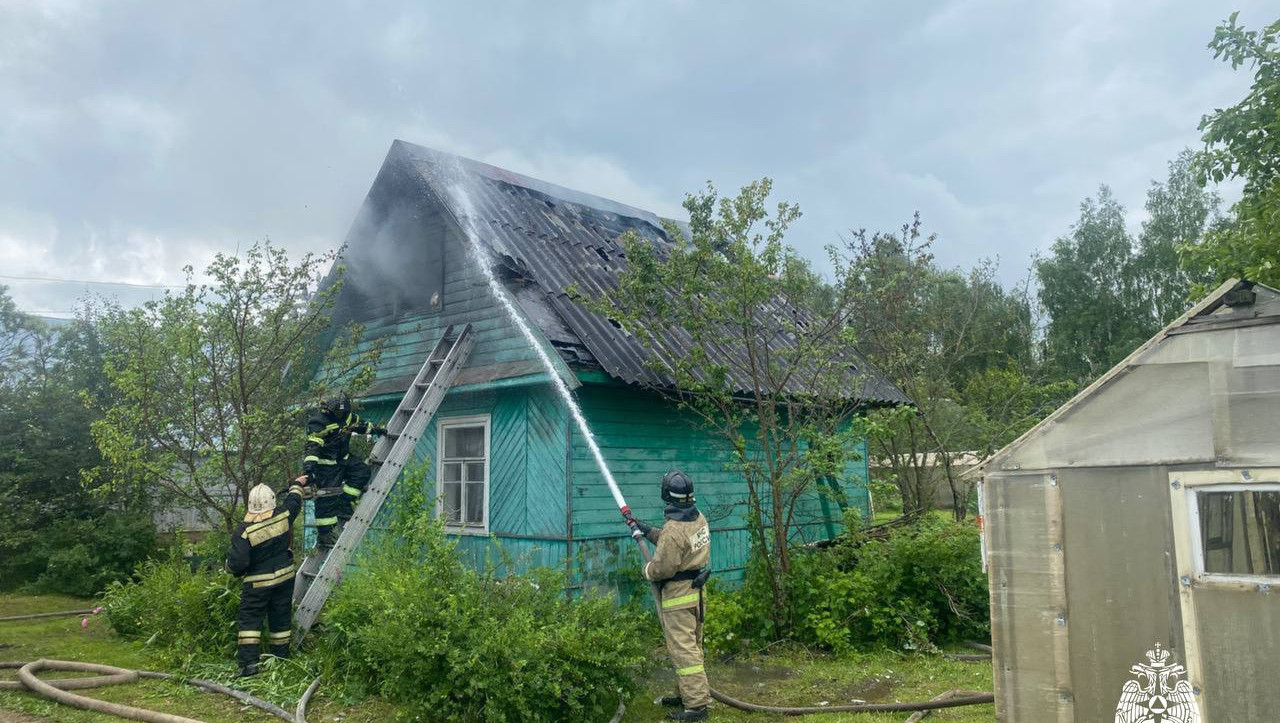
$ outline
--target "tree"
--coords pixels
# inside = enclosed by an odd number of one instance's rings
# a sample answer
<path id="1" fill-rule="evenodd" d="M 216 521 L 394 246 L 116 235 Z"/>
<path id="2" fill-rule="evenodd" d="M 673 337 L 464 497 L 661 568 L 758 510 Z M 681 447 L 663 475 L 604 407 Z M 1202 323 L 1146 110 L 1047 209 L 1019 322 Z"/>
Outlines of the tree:
<path id="1" fill-rule="evenodd" d="M 892 469 L 907 515 L 917 515 L 932 505 L 940 475 L 953 494 L 955 518 L 965 518 L 970 481 L 961 477 L 953 465 L 955 455 L 976 449 L 981 439 L 969 421 L 971 415 L 959 393 L 969 378 L 992 369 L 1021 368 L 1033 364 L 1031 312 L 1025 295 L 1006 292 L 996 280 L 994 264 L 982 261 L 969 271 L 938 269 L 932 254 L 935 236 L 924 236 L 918 215 L 896 233 L 869 234 L 860 229 L 844 241 L 849 264 L 847 302 L 850 306 L 849 324 L 858 331 L 859 347 L 871 361 L 915 401 L 914 409 L 882 410 L 873 415 L 883 433 L 871 438 L 875 455 Z"/>
<path id="2" fill-rule="evenodd" d="M 1248 64 L 1254 71 L 1254 81 L 1247 95 L 1236 105 L 1204 115 L 1199 126 L 1206 146 L 1196 157 L 1196 166 L 1205 181 L 1219 182 L 1236 178 L 1244 180 L 1243 197 L 1233 206 L 1231 220 L 1215 226 L 1202 243 L 1183 246 L 1184 261 L 1190 269 L 1219 281 L 1234 276 L 1280 286 L 1280 196 L 1280 20 L 1259 31 L 1249 31 L 1237 23 L 1238 13 L 1232 13 L 1226 22 L 1218 26 L 1208 46 L 1216 58 L 1228 62 L 1234 70 Z"/>
<path id="3" fill-rule="evenodd" d="M 25 584 L 39 591 L 87 596 L 97 593 L 110 581 L 127 578 L 137 563 L 153 551 L 155 538 L 149 501 L 140 491 L 122 486 L 109 491 L 84 482 L 84 473 L 101 462 L 89 431 L 108 390 L 102 371 L 102 358 L 92 317 L 87 314 L 55 331 L 27 316 L 23 322 L 24 352 L 8 384 L 0 385 L 0 448 L 0 508 L 5 509 L 5 523 L 0 530 L 0 585 L 7 587 Z M 8 299 L 0 291 L 0 308 Z"/>
<path id="4" fill-rule="evenodd" d="M 691 218 L 688 236 L 672 223 L 665 230 L 674 243 L 660 245 L 630 232 L 621 239 L 629 264 L 608 296 L 581 301 L 620 324 L 650 351 L 653 367 L 670 383 L 657 388 L 700 421 L 731 451 L 734 467 L 747 484 L 746 515 L 755 554 L 769 581 L 773 630 L 781 638 L 790 630 L 793 612 L 787 582 L 791 567 L 791 531 L 802 497 L 816 493 L 822 481 L 842 476 L 864 431 L 857 421 L 858 401 L 848 390 L 862 389 L 845 298 L 844 265 L 835 263 L 834 296 L 818 287 L 820 279 L 784 240 L 790 224 L 800 215 L 797 207 L 783 202 L 769 210 L 770 180 L 766 178 L 744 187 L 736 196 L 721 198 L 712 186 L 684 201 Z M 686 348 L 679 354 L 669 353 L 665 333 L 672 328 L 688 333 Z M 825 311 L 808 302 L 821 297 Z"/>
<path id="5" fill-rule="evenodd" d="M 354 394 L 370 382 L 380 346 L 360 344 L 361 329 L 353 325 L 337 336 L 331 334 L 328 312 L 341 284 L 335 283 L 310 296 L 310 281 L 335 255 L 308 255 L 292 265 L 284 251 L 267 243 L 254 245 L 242 257 L 219 254 L 206 271 L 211 284 L 188 283 L 184 290 L 134 309 L 109 308 L 101 320 L 107 375 L 119 399 L 93 425 L 93 435 L 106 461 L 98 479 L 111 485 L 158 486 L 167 499 L 199 509 L 231 530 L 250 489 L 261 482 L 276 487 L 296 475 L 303 445 L 301 407 L 340 387 Z"/>
<path id="6" fill-rule="evenodd" d="M 1169 165 L 1169 175 L 1164 183 L 1153 181 L 1147 195 L 1146 207 L 1149 217 L 1143 224 L 1139 237 L 1135 265 L 1137 293 L 1145 295 L 1150 321 L 1146 330 L 1149 337 L 1186 311 L 1195 286 L 1213 281 L 1204 273 L 1191 270 L 1180 264 L 1179 248 L 1200 243 L 1220 205 L 1220 198 L 1217 193 L 1204 187 L 1194 166 L 1195 155 L 1188 149 L 1180 153 Z"/>
<path id="7" fill-rule="evenodd" d="M 1049 379 L 1033 366 L 1024 368 L 1011 365 L 1002 367 L 991 367 L 969 377 L 958 396 L 964 406 L 967 416 L 965 421 L 976 442 L 971 448 L 983 456 L 991 455 L 1014 440 L 1068 400 L 1077 390 L 1077 384 L 1071 381 Z"/>
<path id="8" fill-rule="evenodd" d="M 39 325 L 34 318 L 20 312 L 7 292 L 7 287 L 0 284 L 0 388 L 15 384 L 23 361 L 30 351 L 30 345 L 39 331 Z"/>
<path id="9" fill-rule="evenodd" d="M 1046 359 L 1060 377 L 1084 383 L 1110 368 L 1151 335 L 1151 324 L 1133 252 L 1134 244 L 1125 227 L 1125 212 L 1106 185 L 1102 185 L 1096 199 L 1088 198 L 1081 205 L 1081 213 L 1069 236 L 1058 238 L 1047 257 L 1036 260 L 1034 268 L 1040 284 L 1039 298 L 1049 318 L 1045 341 Z"/>

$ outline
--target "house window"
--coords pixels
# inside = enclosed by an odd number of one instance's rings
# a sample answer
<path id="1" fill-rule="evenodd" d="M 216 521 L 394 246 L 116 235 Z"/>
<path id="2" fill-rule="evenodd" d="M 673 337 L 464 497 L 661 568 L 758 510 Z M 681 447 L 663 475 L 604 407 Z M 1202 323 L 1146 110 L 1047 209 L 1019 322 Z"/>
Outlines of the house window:
<path id="1" fill-rule="evenodd" d="M 438 479 L 440 483 L 438 513 L 443 516 L 447 527 L 455 531 L 487 534 L 488 528 L 489 416 L 447 418 L 440 420 L 438 428 Z"/>
<path id="2" fill-rule="evenodd" d="M 1280 576 L 1280 484 L 1256 484 L 1252 485 L 1216 485 L 1196 488 L 1193 512 L 1199 533 L 1198 572 L 1204 575 L 1219 575 L 1236 577 Z"/>

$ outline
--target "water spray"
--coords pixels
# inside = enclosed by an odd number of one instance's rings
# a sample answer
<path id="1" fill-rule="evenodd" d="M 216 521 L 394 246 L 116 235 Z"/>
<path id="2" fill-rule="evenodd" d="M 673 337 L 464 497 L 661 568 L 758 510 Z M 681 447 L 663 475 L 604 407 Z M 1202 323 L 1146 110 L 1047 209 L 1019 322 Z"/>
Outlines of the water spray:
<path id="1" fill-rule="evenodd" d="M 537 355 L 548 374 L 557 392 L 564 402 L 589 449 L 632 536 L 636 540 L 645 559 L 649 559 L 649 551 L 642 541 L 643 537 L 617 483 L 607 465 L 600 448 L 577 402 L 568 386 L 556 369 L 549 355 L 517 308 L 515 301 L 493 272 L 494 262 L 488 251 L 479 240 L 478 229 L 475 224 L 476 213 L 469 194 L 458 182 L 449 186 L 449 195 L 462 213 L 461 219 L 445 204 L 445 208 L 463 230 L 469 255 L 482 273 L 491 292 L 504 308 L 508 317 L 515 325 Z"/>

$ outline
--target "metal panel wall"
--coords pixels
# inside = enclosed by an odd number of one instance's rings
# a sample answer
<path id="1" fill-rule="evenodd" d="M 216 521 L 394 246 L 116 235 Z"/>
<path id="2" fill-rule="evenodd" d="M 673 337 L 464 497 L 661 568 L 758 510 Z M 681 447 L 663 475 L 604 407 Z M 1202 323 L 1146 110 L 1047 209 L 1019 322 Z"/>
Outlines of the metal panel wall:
<path id="1" fill-rule="evenodd" d="M 1070 621 L 1071 686 L 1078 721 L 1111 720 L 1130 666 L 1145 659 L 1144 654 L 1158 642 L 1175 651 L 1182 651 L 1181 621 L 1174 587 L 1176 574 L 1173 557 L 1166 469 L 1161 467 L 1060 470 L 1057 474 L 1062 488 L 1068 616 Z"/>
<path id="2" fill-rule="evenodd" d="M 985 499 L 991 596 L 997 720 L 1012 723 L 1066 723 L 1073 720 L 1067 637 L 1065 574 L 1063 564 L 1060 495 L 1056 481 L 1050 474 L 1018 475 L 993 474 L 986 478 Z"/>
<path id="3" fill-rule="evenodd" d="M 1214 460 L 1211 403 L 1205 365 L 1199 363 L 1139 366 L 1118 377 L 1094 396 L 1087 398 L 1051 425 L 1016 448 L 1002 464 L 1005 469 L 1042 470 L 1084 466 L 1117 466 L 1139 464 L 1209 461 Z"/>

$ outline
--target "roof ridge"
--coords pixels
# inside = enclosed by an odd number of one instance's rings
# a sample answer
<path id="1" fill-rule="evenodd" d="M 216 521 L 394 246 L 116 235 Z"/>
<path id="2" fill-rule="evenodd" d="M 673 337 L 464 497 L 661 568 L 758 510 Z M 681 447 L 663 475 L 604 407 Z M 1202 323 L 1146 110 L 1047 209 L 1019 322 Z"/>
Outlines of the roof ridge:
<path id="1" fill-rule="evenodd" d="M 433 164 L 440 170 L 451 172 L 461 171 L 522 188 L 569 203 L 586 206 L 595 210 L 647 221 L 661 230 L 663 218 L 652 212 L 611 199 L 556 184 L 467 157 L 416 144 L 395 138 L 389 155 L 399 153 L 411 160 Z M 444 179 L 428 177 L 429 182 Z"/>

